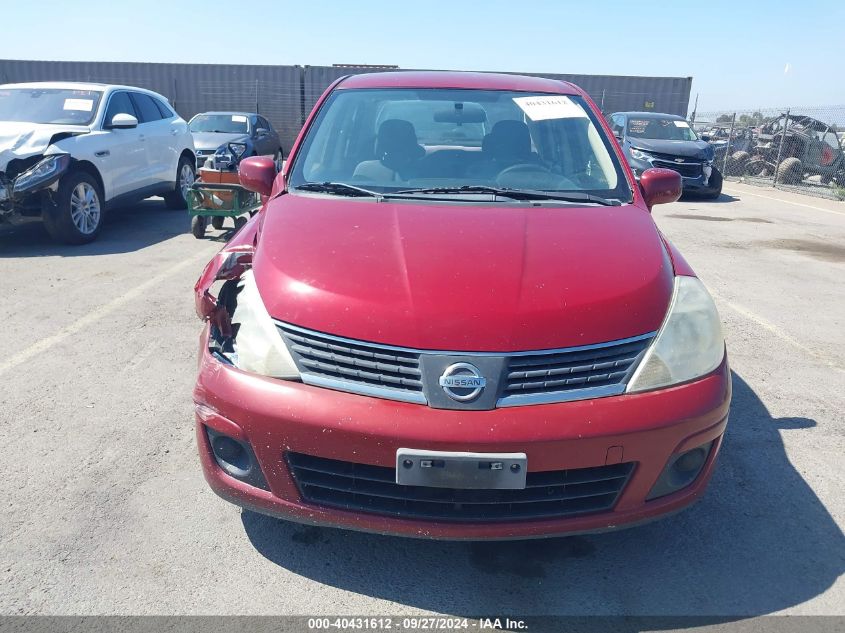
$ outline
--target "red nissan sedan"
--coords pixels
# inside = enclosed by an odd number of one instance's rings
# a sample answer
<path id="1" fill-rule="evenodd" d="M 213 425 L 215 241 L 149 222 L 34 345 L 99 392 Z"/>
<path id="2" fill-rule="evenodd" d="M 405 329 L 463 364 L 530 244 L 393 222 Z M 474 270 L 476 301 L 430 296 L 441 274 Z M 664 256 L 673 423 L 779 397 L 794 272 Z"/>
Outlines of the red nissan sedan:
<path id="1" fill-rule="evenodd" d="M 408 536 L 457 539 L 522 538 L 597 531 L 638 524 L 685 507 L 701 495 L 712 472 L 728 418 L 731 384 L 720 320 L 711 297 L 679 253 L 657 229 L 649 211 L 653 205 L 678 199 L 681 179 L 673 170 L 647 169 L 637 183 L 595 104 L 576 86 L 556 80 L 508 75 L 445 72 L 395 72 L 347 77 L 335 82 L 316 104 L 281 174 L 269 158 L 249 158 L 240 165 L 241 184 L 268 198 L 263 208 L 207 266 L 196 286 L 197 312 L 204 321 L 194 399 L 200 460 L 208 483 L 223 498 L 252 510 L 300 522 Z"/>

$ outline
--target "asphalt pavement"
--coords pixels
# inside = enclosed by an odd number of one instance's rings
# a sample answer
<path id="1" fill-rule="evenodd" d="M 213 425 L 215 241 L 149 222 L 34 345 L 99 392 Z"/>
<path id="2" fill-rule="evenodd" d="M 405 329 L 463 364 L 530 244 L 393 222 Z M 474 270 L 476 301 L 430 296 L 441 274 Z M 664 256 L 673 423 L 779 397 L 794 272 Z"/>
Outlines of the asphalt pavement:
<path id="1" fill-rule="evenodd" d="M 734 398 L 729 428 L 716 473 L 703 500 L 685 512 L 646 526 L 605 534 L 520 542 L 465 543 L 413 540 L 301 526 L 246 512 L 217 498 L 203 480 L 196 453 L 191 400 L 199 323 L 193 311 L 192 286 L 204 264 L 222 244 L 225 234 L 213 231 L 202 242 L 189 235 L 187 213 L 168 211 L 155 199 L 113 215 L 96 243 L 81 247 L 54 246 L 38 224 L 0 233 L 0 319 L 7 349 L 0 357 L 0 614 L 342 614 L 559 615 L 563 614 L 694 615 L 735 619 L 767 614 L 845 614 L 845 494 L 845 204 L 730 183 L 720 201 L 687 200 L 654 209 L 655 220 L 713 292 L 723 320 L 733 374 Z"/>

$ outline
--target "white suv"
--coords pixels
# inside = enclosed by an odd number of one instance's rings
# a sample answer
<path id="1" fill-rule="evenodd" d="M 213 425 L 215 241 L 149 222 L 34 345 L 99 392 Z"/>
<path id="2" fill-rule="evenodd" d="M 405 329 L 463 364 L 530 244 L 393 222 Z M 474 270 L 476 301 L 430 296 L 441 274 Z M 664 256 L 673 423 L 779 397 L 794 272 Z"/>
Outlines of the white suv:
<path id="1" fill-rule="evenodd" d="M 196 162 L 192 137 L 186 122 L 176 113 L 164 97 L 151 91 L 124 86 L 68 82 L 40 82 L 0 85 L 0 222 L 14 222 L 41 217 L 50 235 L 60 242 L 79 244 L 92 241 L 101 229 L 105 209 L 161 194 L 170 208 L 185 208 L 186 193 L 194 179 Z"/>

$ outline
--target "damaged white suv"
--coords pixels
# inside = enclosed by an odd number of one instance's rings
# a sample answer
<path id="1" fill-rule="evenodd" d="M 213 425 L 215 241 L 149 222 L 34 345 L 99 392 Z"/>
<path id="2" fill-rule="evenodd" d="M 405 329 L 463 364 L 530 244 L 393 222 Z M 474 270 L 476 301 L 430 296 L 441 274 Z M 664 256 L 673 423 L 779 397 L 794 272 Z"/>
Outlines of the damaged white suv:
<path id="1" fill-rule="evenodd" d="M 194 180 L 196 162 L 192 137 L 186 123 L 173 109 L 163 96 L 143 89 L 124 86 L 68 82 L 40 82 L 0 85 L 0 223 L 14 223 L 41 218 L 52 238 L 65 243 L 80 244 L 92 241 L 101 229 L 105 209 L 156 195 L 162 195 L 170 208 L 184 208 L 187 192 Z"/>

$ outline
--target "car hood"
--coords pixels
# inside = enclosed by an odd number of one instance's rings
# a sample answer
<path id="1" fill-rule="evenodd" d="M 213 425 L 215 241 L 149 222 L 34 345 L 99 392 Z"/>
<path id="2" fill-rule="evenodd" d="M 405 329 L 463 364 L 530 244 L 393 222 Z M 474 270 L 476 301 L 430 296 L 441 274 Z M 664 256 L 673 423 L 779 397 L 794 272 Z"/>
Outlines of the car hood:
<path id="1" fill-rule="evenodd" d="M 248 140 L 248 135 L 241 133 L 228 133 L 206 132 L 192 132 L 195 149 L 200 150 L 215 150 L 225 143 L 234 142 L 242 142 Z"/>
<path id="2" fill-rule="evenodd" d="M 287 194 L 272 201 L 265 210 L 253 264 L 258 287 L 269 313 L 276 319 L 310 329 L 349 338 L 420 349 L 468 351 L 513 351 L 557 348 L 617 340 L 658 330 L 665 315 L 673 288 L 673 267 L 649 213 L 638 207 L 562 207 L 391 202 Z"/>
<path id="3" fill-rule="evenodd" d="M 87 133 L 89 129 L 83 126 L 77 126 L 42 124 L 23 122 L 16 122 L 0 121 L 0 171 L 4 171 L 11 160 L 25 158 L 43 153 L 52 143 L 55 135 L 65 133 L 74 134 Z"/>
<path id="4" fill-rule="evenodd" d="M 680 141 L 662 140 L 639 138 L 631 138 L 629 140 L 631 147 L 645 151 L 687 158 L 692 158 L 704 160 L 708 160 L 712 158 L 713 154 L 713 150 L 710 144 L 702 140 L 690 141 Z"/>

